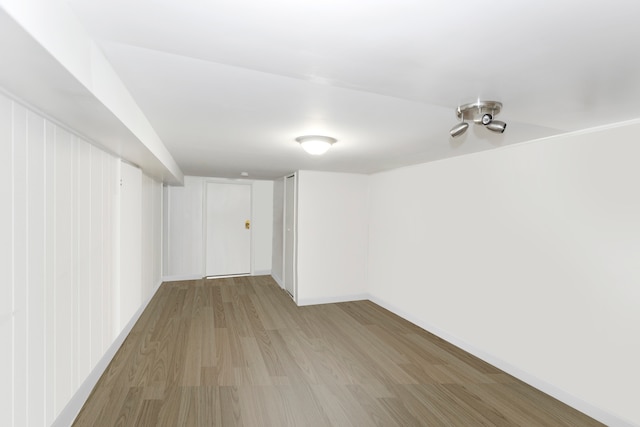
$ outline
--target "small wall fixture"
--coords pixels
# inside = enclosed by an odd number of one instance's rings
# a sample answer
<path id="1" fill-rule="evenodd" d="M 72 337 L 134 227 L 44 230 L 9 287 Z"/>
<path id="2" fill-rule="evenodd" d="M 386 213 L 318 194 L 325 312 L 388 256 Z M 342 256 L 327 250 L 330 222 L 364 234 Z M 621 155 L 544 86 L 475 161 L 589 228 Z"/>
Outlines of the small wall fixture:
<path id="1" fill-rule="evenodd" d="M 314 155 L 321 155 L 325 153 L 337 140 L 334 138 L 326 136 L 310 135 L 308 136 L 300 136 L 295 139 L 302 147 L 307 153 Z"/>
<path id="2" fill-rule="evenodd" d="M 454 138 L 465 133 L 469 126 L 466 120 L 472 120 L 474 123 L 483 125 L 488 129 L 497 133 L 504 133 L 507 123 L 492 119 L 501 111 L 502 103 L 495 101 L 476 101 L 478 102 L 457 106 L 456 114 L 461 123 L 456 124 L 450 131 L 450 135 Z"/>

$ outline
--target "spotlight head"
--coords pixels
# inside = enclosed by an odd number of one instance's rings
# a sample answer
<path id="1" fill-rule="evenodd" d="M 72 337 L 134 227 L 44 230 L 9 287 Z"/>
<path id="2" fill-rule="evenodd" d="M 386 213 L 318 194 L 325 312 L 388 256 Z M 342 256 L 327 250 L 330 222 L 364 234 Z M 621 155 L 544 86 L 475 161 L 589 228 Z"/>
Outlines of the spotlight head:
<path id="1" fill-rule="evenodd" d="M 505 130 L 507 125 L 505 122 L 499 121 L 493 121 L 486 125 L 486 128 L 494 132 L 499 133 L 504 133 Z"/>
<path id="2" fill-rule="evenodd" d="M 469 124 L 465 122 L 461 122 L 457 124 L 450 130 L 450 134 L 452 137 L 456 137 L 461 135 L 465 133 L 469 126 Z"/>
<path id="3" fill-rule="evenodd" d="M 461 105 L 456 109 L 456 116 L 462 122 L 454 126 L 450 131 L 450 136 L 455 137 L 461 135 L 467 130 L 468 126 L 467 122 L 472 122 L 479 125 L 483 125 L 492 132 L 503 133 L 506 128 L 506 123 L 499 121 L 493 121 L 494 117 L 498 115 L 502 108 L 502 103 L 495 101 L 484 101 L 478 100 L 477 102 Z"/>

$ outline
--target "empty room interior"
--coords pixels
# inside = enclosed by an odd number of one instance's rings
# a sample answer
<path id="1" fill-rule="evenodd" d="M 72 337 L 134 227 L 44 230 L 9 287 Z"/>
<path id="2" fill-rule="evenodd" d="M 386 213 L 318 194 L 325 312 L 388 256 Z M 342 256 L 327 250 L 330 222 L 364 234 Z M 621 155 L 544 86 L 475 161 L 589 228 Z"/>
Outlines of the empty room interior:
<path id="1" fill-rule="evenodd" d="M 338 1 L 0 0 L 0 174 L 4 175 L 0 208 L 0 344 L 0 426 L 220 425 L 326 426 L 365 425 L 587 425 L 640 426 L 640 50 L 640 3 L 622 0 L 608 2 L 548 1 L 445 2 L 440 0 Z"/>

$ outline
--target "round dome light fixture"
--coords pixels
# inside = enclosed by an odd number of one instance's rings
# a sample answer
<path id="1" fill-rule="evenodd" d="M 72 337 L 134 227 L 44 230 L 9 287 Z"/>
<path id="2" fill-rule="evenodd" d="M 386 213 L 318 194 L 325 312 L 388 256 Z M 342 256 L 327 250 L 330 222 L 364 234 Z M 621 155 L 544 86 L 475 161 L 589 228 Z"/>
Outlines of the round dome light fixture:
<path id="1" fill-rule="evenodd" d="M 326 136 L 312 135 L 306 136 L 300 136 L 295 139 L 302 147 L 306 152 L 312 155 L 321 155 L 325 153 L 337 140 L 334 138 Z"/>

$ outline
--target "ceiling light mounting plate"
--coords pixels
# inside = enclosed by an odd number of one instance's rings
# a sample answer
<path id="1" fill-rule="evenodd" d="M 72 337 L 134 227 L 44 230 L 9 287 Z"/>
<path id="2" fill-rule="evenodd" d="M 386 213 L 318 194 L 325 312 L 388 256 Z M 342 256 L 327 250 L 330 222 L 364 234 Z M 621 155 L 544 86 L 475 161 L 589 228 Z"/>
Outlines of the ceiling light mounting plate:
<path id="1" fill-rule="evenodd" d="M 489 114 L 493 118 L 501 111 L 502 103 L 495 101 L 477 101 L 477 102 L 461 105 L 457 108 L 456 113 L 459 120 L 470 121 L 479 124 L 483 124 L 483 116 Z"/>

